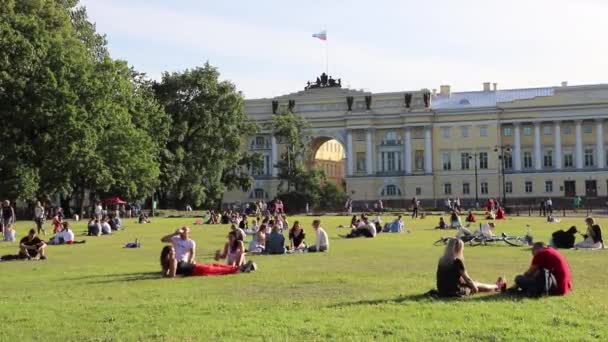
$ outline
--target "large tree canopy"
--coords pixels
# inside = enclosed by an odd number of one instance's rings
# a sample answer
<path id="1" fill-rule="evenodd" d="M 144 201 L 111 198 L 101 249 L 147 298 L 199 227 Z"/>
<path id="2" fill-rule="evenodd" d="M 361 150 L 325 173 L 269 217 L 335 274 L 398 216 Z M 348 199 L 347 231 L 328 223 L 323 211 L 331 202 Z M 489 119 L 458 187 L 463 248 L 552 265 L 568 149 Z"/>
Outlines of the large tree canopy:
<path id="1" fill-rule="evenodd" d="M 49 1 L 40 0 L 24 1 L 7 0 L 0 4 L 0 196 L 16 199 L 32 199 L 60 192 L 68 196 L 88 189 L 101 193 L 117 193 L 129 198 L 140 198 L 151 194 L 159 183 L 159 166 L 160 152 L 168 135 L 169 119 L 155 100 L 150 84 L 121 61 L 112 60 L 107 52 L 104 37 L 96 33 L 94 26 L 87 19 L 86 12 L 75 0 Z"/>
<path id="2" fill-rule="evenodd" d="M 241 149 L 245 137 L 255 133 L 257 128 L 247 117 L 244 111 L 244 104 L 242 96 L 231 82 L 219 80 L 219 71 L 207 63 L 203 66 L 177 73 L 165 73 L 160 83 L 155 86 L 156 94 L 164 109 L 171 117 L 173 123 L 167 147 L 162 154 L 162 189 L 161 193 L 163 198 L 173 197 L 182 203 L 190 203 L 196 205 L 216 202 L 226 189 L 237 188 L 247 189 L 251 187 L 252 179 L 247 170 L 259 165 L 261 161 L 258 155 L 251 154 Z"/>

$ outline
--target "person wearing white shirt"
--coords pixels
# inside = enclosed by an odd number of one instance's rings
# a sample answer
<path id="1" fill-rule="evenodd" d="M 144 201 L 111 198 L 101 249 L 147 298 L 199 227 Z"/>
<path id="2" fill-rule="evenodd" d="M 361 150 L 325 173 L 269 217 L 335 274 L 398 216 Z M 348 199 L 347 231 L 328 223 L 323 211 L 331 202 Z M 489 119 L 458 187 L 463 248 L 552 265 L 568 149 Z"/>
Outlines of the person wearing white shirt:
<path id="1" fill-rule="evenodd" d="M 37 228 L 37 234 L 39 235 L 41 231 L 42 231 L 44 235 L 46 235 L 46 231 L 43 227 L 44 222 L 45 212 L 44 208 L 39 201 L 38 201 L 34 210 L 34 220 L 36 224 Z"/>
<path id="2" fill-rule="evenodd" d="M 321 226 L 321 222 L 319 219 L 315 219 L 312 224 L 316 234 L 316 241 L 315 245 L 309 247 L 308 252 L 324 252 L 329 250 L 329 240 L 326 232 Z"/>
<path id="3" fill-rule="evenodd" d="M 112 230 L 110 225 L 108 221 L 103 221 L 101 224 L 101 234 L 104 235 L 108 235 L 112 234 Z"/>
<path id="4" fill-rule="evenodd" d="M 73 244 L 77 244 L 86 243 L 86 240 L 79 241 L 75 241 L 75 234 L 71 229 L 68 222 L 62 222 L 62 230 L 55 235 L 51 240 L 50 239 L 48 245 Z"/>
<path id="5" fill-rule="evenodd" d="M 175 259 L 178 261 L 176 274 L 188 274 L 195 265 L 196 245 L 195 241 L 190 238 L 190 228 L 185 226 L 178 229 L 173 233 L 165 236 L 161 238 L 161 242 L 166 243 L 170 243 L 173 245 L 175 252 Z"/>
<path id="6" fill-rule="evenodd" d="M 101 220 L 103 215 L 103 209 L 101 205 L 101 203 L 98 203 L 95 208 L 94 213 L 95 215 L 98 220 Z"/>

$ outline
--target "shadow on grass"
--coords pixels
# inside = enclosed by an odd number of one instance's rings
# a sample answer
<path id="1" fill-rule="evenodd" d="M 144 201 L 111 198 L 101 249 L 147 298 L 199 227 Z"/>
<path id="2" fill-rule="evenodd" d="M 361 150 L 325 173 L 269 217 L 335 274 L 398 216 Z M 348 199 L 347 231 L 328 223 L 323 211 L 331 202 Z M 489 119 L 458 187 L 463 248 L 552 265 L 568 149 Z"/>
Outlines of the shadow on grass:
<path id="1" fill-rule="evenodd" d="M 91 284 L 96 284 L 113 283 L 145 280 L 156 279 L 162 278 L 160 272 L 139 272 L 135 273 L 110 274 L 100 275 L 94 275 L 71 278 L 68 280 L 84 280 Z"/>
<path id="2" fill-rule="evenodd" d="M 524 299 L 534 299 L 515 294 L 502 294 L 504 293 L 474 295 L 466 297 L 442 298 L 424 292 L 423 294 L 401 295 L 395 298 L 387 299 L 364 300 L 352 302 L 339 303 L 328 306 L 328 308 L 341 308 L 354 306 L 367 305 L 398 304 L 406 302 L 423 302 L 434 303 L 457 302 L 468 302 L 472 301 L 477 302 L 494 302 L 505 301 L 516 302 L 521 301 Z"/>

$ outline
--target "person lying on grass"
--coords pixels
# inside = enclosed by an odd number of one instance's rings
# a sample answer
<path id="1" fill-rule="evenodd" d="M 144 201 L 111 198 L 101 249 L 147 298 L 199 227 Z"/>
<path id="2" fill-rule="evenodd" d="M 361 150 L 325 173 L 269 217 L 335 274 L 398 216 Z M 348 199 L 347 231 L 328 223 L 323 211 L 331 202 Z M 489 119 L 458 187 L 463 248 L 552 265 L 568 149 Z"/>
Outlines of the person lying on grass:
<path id="1" fill-rule="evenodd" d="M 458 239 L 450 239 L 444 251 L 444 255 L 439 260 L 436 274 L 437 282 L 437 289 L 439 297 L 462 297 L 479 292 L 493 292 L 504 291 L 507 285 L 503 278 L 499 277 L 495 284 L 486 284 L 474 281 L 467 273 L 464 263 L 464 244 L 462 240 Z"/>
<path id="2" fill-rule="evenodd" d="M 515 285 L 509 291 L 513 293 L 518 293 L 533 297 L 537 297 L 543 295 L 566 295 L 572 290 L 571 272 L 566 258 L 555 249 L 547 246 L 542 242 L 535 242 L 532 248 L 533 259 L 529 268 L 523 275 L 518 275 L 515 279 Z"/>
<path id="3" fill-rule="evenodd" d="M 257 264 L 250 262 L 241 266 L 237 266 L 221 264 L 193 264 L 186 269 L 183 269 L 182 276 L 213 276 L 233 274 L 241 272 L 249 272 L 257 270 Z M 167 245 L 161 251 L 160 259 L 161 267 L 161 273 L 163 277 L 174 278 L 177 274 L 177 263 L 175 250 L 173 246 Z"/>
<path id="4" fill-rule="evenodd" d="M 69 244 L 67 245 L 75 244 L 79 244 L 86 243 L 86 240 L 78 241 L 74 240 L 75 236 L 74 232 L 70 228 L 69 222 L 66 221 L 62 223 L 62 230 L 55 235 L 55 236 L 48 241 L 48 245 L 54 245 Z"/>
<path id="5" fill-rule="evenodd" d="M 595 220 L 591 217 L 587 217 L 585 220 L 587 227 L 587 232 L 583 235 L 584 239 L 583 241 L 578 243 L 574 245 L 575 248 L 590 249 L 594 249 L 605 248 L 603 240 L 601 228 L 599 225 L 595 224 Z"/>

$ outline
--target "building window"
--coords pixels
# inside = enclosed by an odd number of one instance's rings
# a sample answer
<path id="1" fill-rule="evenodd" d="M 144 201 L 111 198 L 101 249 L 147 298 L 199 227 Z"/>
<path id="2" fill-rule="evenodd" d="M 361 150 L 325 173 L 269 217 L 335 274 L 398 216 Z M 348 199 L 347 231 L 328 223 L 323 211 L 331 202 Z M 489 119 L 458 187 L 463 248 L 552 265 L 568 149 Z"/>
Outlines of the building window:
<path id="1" fill-rule="evenodd" d="M 417 127 L 413 129 L 413 133 L 414 139 L 424 139 L 424 129 L 425 128 Z"/>
<path id="2" fill-rule="evenodd" d="M 416 190 L 416 196 L 420 196 L 422 195 L 422 191 L 420 187 L 417 187 Z"/>
<path id="3" fill-rule="evenodd" d="M 382 191 L 382 196 L 401 196 L 401 191 L 397 186 L 393 185 L 387 185 Z"/>
<path id="4" fill-rule="evenodd" d="M 592 149 L 585 149 L 584 154 L 584 166 L 587 167 L 593 167 L 594 165 L 594 150 Z"/>
<path id="5" fill-rule="evenodd" d="M 513 159 L 511 154 L 505 154 L 504 157 L 504 168 L 507 169 L 512 169 L 513 167 Z"/>
<path id="6" fill-rule="evenodd" d="M 479 129 L 479 133 L 480 137 L 486 137 L 488 133 L 487 126 L 481 126 Z"/>
<path id="7" fill-rule="evenodd" d="M 470 153 L 466 152 L 462 153 L 461 154 L 461 169 L 464 170 L 469 170 L 470 168 Z"/>
<path id="8" fill-rule="evenodd" d="M 523 167 L 526 168 L 532 168 L 532 153 L 528 151 L 527 151 L 523 153 Z"/>
<path id="9" fill-rule="evenodd" d="M 573 154 L 569 152 L 564 154 L 564 168 L 573 168 L 574 166 L 574 161 Z"/>
<path id="10" fill-rule="evenodd" d="M 395 156 L 396 152 L 388 152 L 387 154 L 386 152 L 387 158 L 387 170 L 385 171 L 396 171 L 397 169 L 396 164 L 396 160 Z M 383 154 L 384 156 L 384 151 Z"/>
<path id="11" fill-rule="evenodd" d="M 553 182 L 551 181 L 545 181 L 545 192 L 550 193 L 554 192 L 553 191 Z"/>
<path id="12" fill-rule="evenodd" d="M 441 129 L 441 133 L 443 138 L 450 138 L 451 128 L 449 127 L 442 127 Z"/>
<path id="13" fill-rule="evenodd" d="M 357 130 L 355 133 L 355 140 L 358 141 L 365 141 L 366 139 L 366 135 L 364 131 L 365 130 Z"/>
<path id="14" fill-rule="evenodd" d="M 524 126 L 523 129 L 523 135 L 526 136 L 531 136 L 532 132 L 532 127 L 530 126 Z"/>
<path id="15" fill-rule="evenodd" d="M 525 193 L 531 193 L 533 192 L 533 188 L 532 183 L 531 181 L 526 181 L 525 184 Z"/>
<path id="16" fill-rule="evenodd" d="M 451 170 L 451 163 L 450 152 L 442 152 L 442 164 L 443 170 Z"/>
<path id="17" fill-rule="evenodd" d="M 505 192 L 510 194 L 511 192 L 512 194 L 512 183 L 513 182 L 509 181 L 505 183 Z"/>
<path id="18" fill-rule="evenodd" d="M 257 136 L 255 140 L 255 145 L 258 147 L 263 147 L 265 145 L 265 141 L 264 137 L 261 136 Z"/>
<path id="19" fill-rule="evenodd" d="M 470 192 L 470 184 L 468 183 L 463 183 L 462 192 L 464 195 L 468 195 Z"/>
<path id="20" fill-rule="evenodd" d="M 469 127 L 465 126 L 464 126 L 460 128 L 461 132 L 461 137 L 463 138 L 467 138 L 469 135 Z"/>
<path id="21" fill-rule="evenodd" d="M 418 171 L 424 170 L 424 150 L 416 150 L 415 153 L 415 169 Z"/>
<path id="22" fill-rule="evenodd" d="M 357 152 L 356 155 L 356 171 L 359 172 L 365 172 L 366 170 L 366 153 L 364 152 Z"/>
<path id="23" fill-rule="evenodd" d="M 547 150 L 544 155 L 543 158 L 543 164 L 545 168 L 549 168 L 553 167 L 553 163 L 552 152 L 551 150 Z"/>
<path id="24" fill-rule="evenodd" d="M 447 195 L 451 195 L 452 191 L 451 188 L 451 184 L 449 183 L 445 183 L 444 186 L 444 194 Z"/>
<path id="25" fill-rule="evenodd" d="M 583 133 L 587 134 L 591 134 L 593 131 L 593 126 L 589 124 L 585 124 L 584 126 L 583 124 Z"/>
<path id="26" fill-rule="evenodd" d="M 571 135 L 572 133 L 572 126 L 570 125 L 563 125 L 561 128 L 561 132 L 565 135 Z"/>
<path id="27" fill-rule="evenodd" d="M 503 136 L 512 136 L 512 127 L 504 127 L 503 130 Z"/>
<path id="28" fill-rule="evenodd" d="M 480 185 L 480 190 L 481 194 L 488 194 L 488 183 L 486 182 L 481 182 Z"/>
<path id="29" fill-rule="evenodd" d="M 255 189 L 252 194 L 254 199 L 264 199 L 265 197 L 265 191 L 262 189 Z"/>
<path id="30" fill-rule="evenodd" d="M 486 152 L 481 152 L 478 154 L 479 162 L 479 169 L 488 169 L 488 153 Z"/>
<path id="31" fill-rule="evenodd" d="M 392 131 L 388 131 L 384 136 L 384 141 L 383 139 L 382 144 L 387 145 L 395 145 L 400 144 L 401 141 L 400 140 L 396 132 Z"/>
<path id="32" fill-rule="evenodd" d="M 543 134 L 546 135 L 552 135 L 552 127 L 550 126 L 543 126 Z"/>

